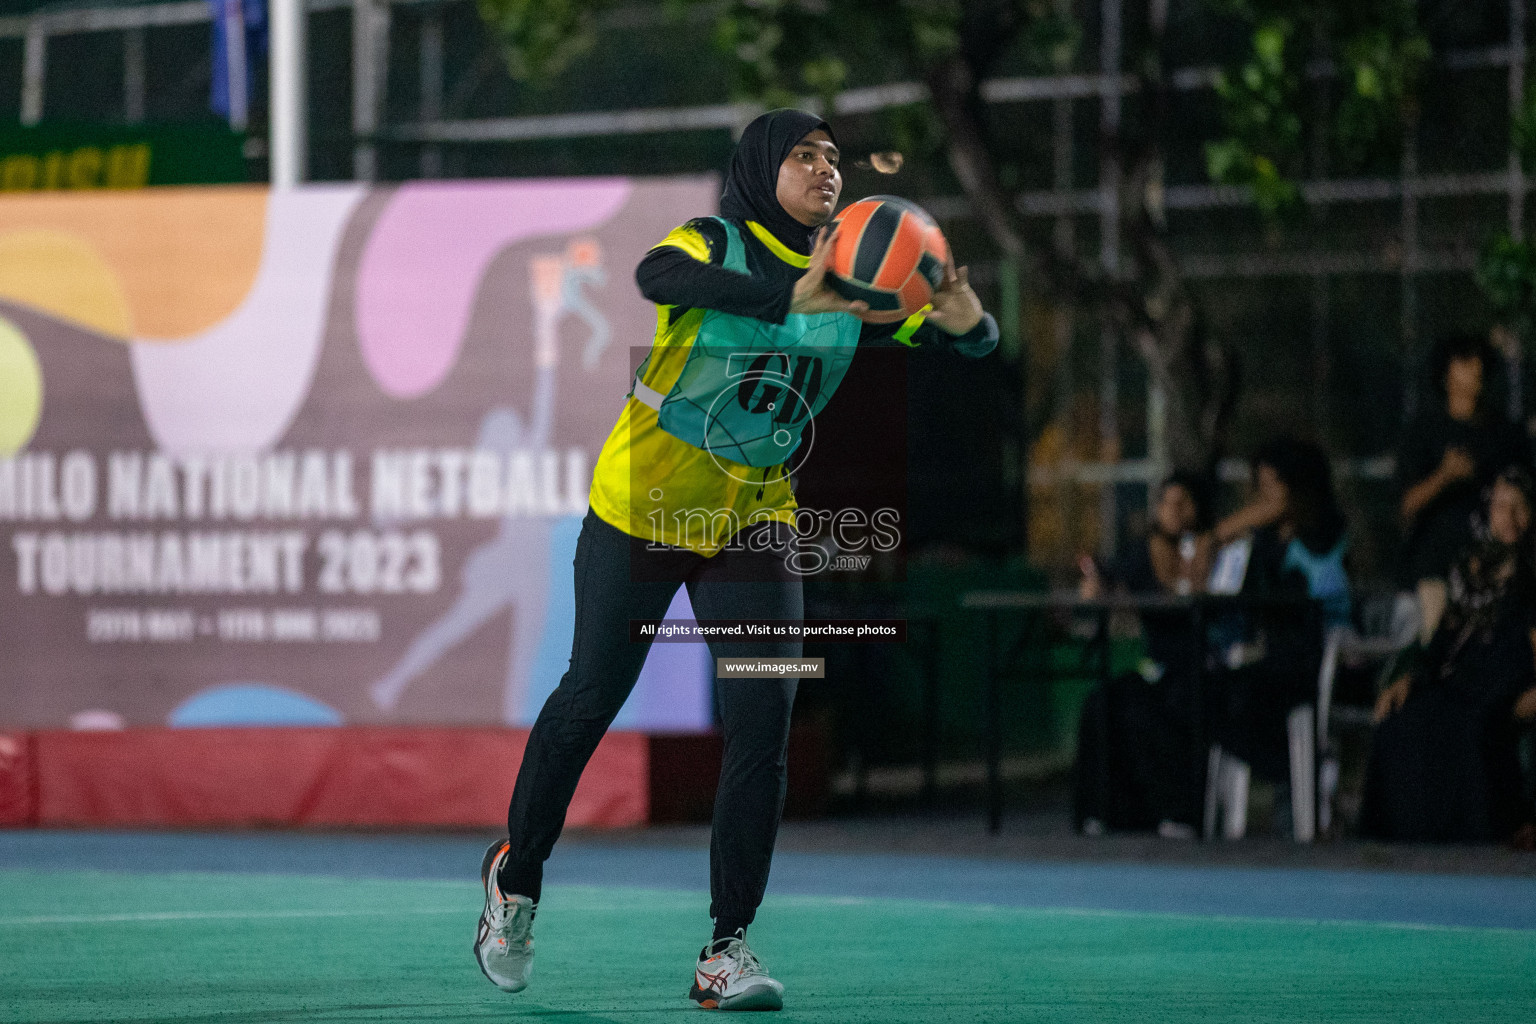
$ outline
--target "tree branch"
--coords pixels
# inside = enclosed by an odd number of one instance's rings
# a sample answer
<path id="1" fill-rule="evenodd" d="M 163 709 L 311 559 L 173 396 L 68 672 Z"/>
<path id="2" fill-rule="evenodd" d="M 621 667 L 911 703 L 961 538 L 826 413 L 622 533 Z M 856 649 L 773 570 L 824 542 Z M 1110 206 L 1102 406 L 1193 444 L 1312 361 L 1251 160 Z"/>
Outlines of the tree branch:
<path id="1" fill-rule="evenodd" d="M 947 151 L 948 161 L 986 230 L 1005 255 L 1016 258 L 1023 257 L 1025 247 L 1018 219 L 999 180 L 978 113 L 979 99 L 978 81 L 970 66 L 963 58 L 953 57 L 933 67 L 927 77 L 934 104 L 946 128 L 948 139 Z"/>

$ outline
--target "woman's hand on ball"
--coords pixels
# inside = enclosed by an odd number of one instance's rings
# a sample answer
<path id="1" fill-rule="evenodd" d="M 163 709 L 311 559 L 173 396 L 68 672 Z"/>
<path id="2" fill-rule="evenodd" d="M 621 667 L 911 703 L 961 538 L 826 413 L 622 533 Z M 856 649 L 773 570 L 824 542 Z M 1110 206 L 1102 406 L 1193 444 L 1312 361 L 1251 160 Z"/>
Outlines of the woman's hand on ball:
<path id="1" fill-rule="evenodd" d="M 807 314 L 842 312 L 857 314 L 868 310 L 868 304 L 862 301 L 848 301 L 831 289 L 826 282 L 826 263 L 831 253 L 837 228 L 835 224 L 821 230 L 806 270 L 794 287 L 789 312 Z"/>
<path id="2" fill-rule="evenodd" d="M 943 282 L 931 299 L 932 308 L 926 315 L 926 320 L 952 335 L 963 335 L 973 329 L 982 319 L 983 309 L 979 299 L 968 283 L 967 267 L 960 267 L 957 272 L 952 260 L 946 262 Z"/>

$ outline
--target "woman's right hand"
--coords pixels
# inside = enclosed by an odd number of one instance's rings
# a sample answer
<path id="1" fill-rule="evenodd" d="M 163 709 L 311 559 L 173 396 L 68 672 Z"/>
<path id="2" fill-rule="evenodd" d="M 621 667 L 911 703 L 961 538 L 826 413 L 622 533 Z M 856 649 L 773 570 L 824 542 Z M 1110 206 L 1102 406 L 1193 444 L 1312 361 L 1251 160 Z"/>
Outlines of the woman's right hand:
<path id="1" fill-rule="evenodd" d="M 1476 465 L 1470 454 L 1462 448 L 1456 447 L 1450 447 L 1445 450 L 1439 467 L 1437 471 L 1444 481 L 1451 482 L 1472 477 L 1476 471 Z"/>
<path id="2" fill-rule="evenodd" d="M 1212 532 L 1216 546 L 1222 546 L 1254 530 L 1274 524 L 1284 517 L 1287 510 L 1285 499 L 1271 495 L 1256 495 L 1246 504 L 1218 523 Z"/>
<path id="3" fill-rule="evenodd" d="M 1103 596 L 1103 590 L 1102 579 L 1096 563 L 1090 556 L 1083 554 L 1079 556 L 1078 564 L 1083 576 L 1079 583 L 1078 592 L 1080 599 L 1090 601 L 1097 600 Z"/>
<path id="4" fill-rule="evenodd" d="M 1400 511 L 1405 524 L 1412 524 L 1420 512 L 1446 488 L 1460 480 L 1472 478 L 1476 471 L 1476 462 L 1466 450 L 1458 447 L 1449 447 L 1444 451 L 1441 462 L 1433 472 L 1406 491 L 1402 499 Z"/>
<path id="5" fill-rule="evenodd" d="M 1457 447 L 1449 447 L 1444 451 L 1441 462 L 1430 474 L 1406 490 L 1400 503 L 1400 513 L 1404 523 L 1411 525 L 1423 509 L 1449 486 L 1460 480 L 1472 478 L 1476 471 L 1476 465 L 1471 455 L 1464 449 Z"/>
<path id="6" fill-rule="evenodd" d="M 1374 722 L 1379 723 L 1402 706 L 1408 697 L 1411 690 L 1412 677 L 1405 673 L 1396 680 L 1380 694 L 1376 703 L 1373 718 Z"/>
<path id="7" fill-rule="evenodd" d="M 862 301 L 850 301 L 837 294 L 826 283 L 826 266 L 838 228 L 835 224 L 821 228 L 807 268 L 794 287 L 789 312 L 804 314 L 839 312 L 857 314 L 869 310 L 868 304 Z"/>

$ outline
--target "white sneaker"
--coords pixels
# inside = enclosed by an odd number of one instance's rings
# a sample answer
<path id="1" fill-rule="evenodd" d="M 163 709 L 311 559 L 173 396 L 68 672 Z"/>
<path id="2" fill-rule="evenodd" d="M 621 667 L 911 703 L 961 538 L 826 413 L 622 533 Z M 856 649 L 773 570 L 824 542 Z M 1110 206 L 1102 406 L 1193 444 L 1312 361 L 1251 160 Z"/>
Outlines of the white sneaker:
<path id="1" fill-rule="evenodd" d="M 716 941 L 701 951 L 689 997 L 703 1008 L 725 1010 L 782 1010 L 783 985 L 766 974 L 757 958 L 747 945 L 742 933 L 738 931 L 737 936 Z"/>
<path id="2" fill-rule="evenodd" d="M 505 992 L 517 992 L 526 988 L 530 977 L 534 947 L 531 932 L 536 904 L 526 896 L 502 894 L 498 885 L 498 872 L 510 849 L 508 840 L 499 840 L 488 849 L 482 864 L 482 880 L 485 891 L 485 906 L 478 925 L 474 949 L 481 970 L 490 981 Z"/>

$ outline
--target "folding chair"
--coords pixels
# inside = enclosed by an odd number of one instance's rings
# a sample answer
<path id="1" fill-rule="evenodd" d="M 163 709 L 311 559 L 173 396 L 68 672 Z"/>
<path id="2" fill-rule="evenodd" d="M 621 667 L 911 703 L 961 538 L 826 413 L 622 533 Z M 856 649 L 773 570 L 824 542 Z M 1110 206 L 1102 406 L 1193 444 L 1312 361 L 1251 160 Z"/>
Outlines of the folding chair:
<path id="1" fill-rule="evenodd" d="M 1339 769 L 1329 732 L 1335 682 L 1340 661 L 1388 660 L 1410 641 L 1418 629 L 1411 594 L 1392 597 L 1389 614 L 1381 616 L 1378 608 L 1363 607 L 1361 619 L 1372 635 L 1363 636 L 1351 626 L 1333 627 L 1328 633 L 1319 670 L 1316 701 L 1293 708 L 1287 718 L 1293 839 L 1310 844 L 1319 832 L 1331 828 L 1333 798 L 1338 785 Z M 1246 834 L 1247 803 L 1251 772 L 1248 764 L 1215 744 L 1210 747 L 1204 815 L 1204 836 L 1214 836 L 1219 815 L 1224 839 L 1240 839 Z"/>

